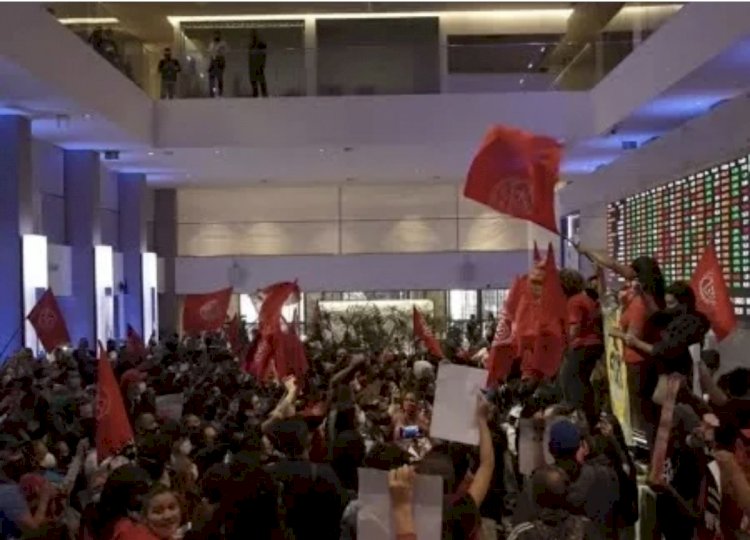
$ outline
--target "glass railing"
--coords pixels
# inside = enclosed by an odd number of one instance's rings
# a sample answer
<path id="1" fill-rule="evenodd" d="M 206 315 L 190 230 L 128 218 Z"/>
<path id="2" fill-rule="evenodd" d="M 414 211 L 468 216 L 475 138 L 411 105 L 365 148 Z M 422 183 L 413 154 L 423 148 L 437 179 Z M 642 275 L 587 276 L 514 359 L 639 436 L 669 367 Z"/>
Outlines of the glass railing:
<path id="1" fill-rule="evenodd" d="M 46 9 L 71 31 L 110 64 L 152 97 L 158 98 L 158 80 L 154 78 L 155 66 L 151 64 L 158 61 L 161 51 L 148 47 L 124 27 L 106 4 L 98 2 L 85 2 L 80 4 L 68 3 L 47 5 Z"/>
<path id="2" fill-rule="evenodd" d="M 548 62 L 545 55 L 556 45 L 534 43 L 503 45 L 452 45 L 442 50 L 429 47 L 338 47 L 334 49 L 268 48 L 263 62 L 243 48 L 229 49 L 222 58 L 213 61 L 205 48 L 195 48 L 176 56 L 181 69 L 173 85 L 168 78 L 162 86 L 160 76 L 155 70 L 153 87 L 164 87 L 166 93 L 174 85 L 175 98 L 244 97 L 347 96 L 368 95 L 403 95 L 453 93 L 490 93 L 588 90 L 594 86 L 634 49 L 631 41 L 609 41 L 583 44 L 570 48 L 576 54 L 559 63 Z"/>

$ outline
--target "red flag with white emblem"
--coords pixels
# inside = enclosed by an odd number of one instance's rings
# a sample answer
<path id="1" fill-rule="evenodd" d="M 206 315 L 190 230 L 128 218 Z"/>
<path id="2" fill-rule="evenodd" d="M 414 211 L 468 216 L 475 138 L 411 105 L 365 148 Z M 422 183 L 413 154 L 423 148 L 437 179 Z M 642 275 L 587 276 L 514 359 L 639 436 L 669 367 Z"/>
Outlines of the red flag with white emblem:
<path id="1" fill-rule="evenodd" d="M 501 213 L 535 223 L 557 234 L 557 225 L 554 209 L 554 186 L 558 182 L 561 147 L 557 141 L 548 137 L 540 136 L 517 129 L 503 126 L 493 126 L 487 134 L 470 167 L 464 189 L 464 196 L 490 207 Z"/>
<path id="2" fill-rule="evenodd" d="M 70 339 L 66 323 L 58 304 L 56 298 L 51 289 L 47 289 L 27 317 L 34 329 L 45 350 L 49 352 L 62 345 L 70 343 Z"/>
<path id="3" fill-rule="evenodd" d="M 426 323 L 423 316 L 419 310 L 414 305 L 413 310 L 413 327 L 415 338 L 420 339 L 425 345 L 430 353 L 437 358 L 445 358 L 439 343 L 431 330 Z"/>
<path id="4" fill-rule="evenodd" d="M 97 421 L 96 432 L 96 443 L 97 457 L 100 463 L 108 457 L 116 455 L 135 439 L 128 418 L 121 393 L 105 350 L 99 342 L 98 379 L 97 388 L 96 417 Z"/>
<path id="5" fill-rule="evenodd" d="M 495 386 L 506 379 L 512 368 L 513 361 L 518 357 L 518 344 L 516 338 L 515 319 L 518 306 L 526 284 L 526 277 L 516 277 L 513 282 L 498 316 L 497 324 L 487 361 L 488 377 L 487 386 Z"/>
<path id="6" fill-rule="evenodd" d="M 702 256 L 691 279 L 691 286 L 696 297 L 696 308 L 707 317 L 718 340 L 724 339 L 735 329 L 737 322 L 733 307 L 729 295 L 729 291 L 713 246 L 709 245 Z"/>
<path id="7" fill-rule="evenodd" d="M 232 287 L 208 293 L 202 294 L 190 294 L 185 297 L 183 312 L 183 328 L 184 332 L 191 335 L 198 334 L 205 331 L 216 331 L 221 329 L 226 317 L 232 292 Z"/>

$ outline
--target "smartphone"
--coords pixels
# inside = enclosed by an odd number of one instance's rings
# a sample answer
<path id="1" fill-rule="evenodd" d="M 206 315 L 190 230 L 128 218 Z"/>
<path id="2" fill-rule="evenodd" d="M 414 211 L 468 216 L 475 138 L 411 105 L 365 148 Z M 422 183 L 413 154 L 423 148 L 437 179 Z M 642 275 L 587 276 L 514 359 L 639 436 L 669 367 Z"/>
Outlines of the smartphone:
<path id="1" fill-rule="evenodd" d="M 416 424 L 411 426 L 405 426 L 400 429 L 400 437 L 404 439 L 412 439 L 421 437 L 422 435 L 420 428 Z"/>

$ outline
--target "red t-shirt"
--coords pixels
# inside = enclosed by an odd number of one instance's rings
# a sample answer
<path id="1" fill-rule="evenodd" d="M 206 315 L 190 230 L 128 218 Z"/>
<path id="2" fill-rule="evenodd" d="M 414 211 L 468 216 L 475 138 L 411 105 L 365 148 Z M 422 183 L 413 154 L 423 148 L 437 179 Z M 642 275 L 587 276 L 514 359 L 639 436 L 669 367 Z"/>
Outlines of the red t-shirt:
<path id="1" fill-rule="evenodd" d="M 602 333 L 602 326 L 601 312 L 598 304 L 585 293 L 581 292 L 569 298 L 567 302 L 568 322 L 569 325 L 578 325 L 579 329 L 578 334 L 571 344 L 571 348 L 575 349 L 590 346 L 603 344 Z"/>
<path id="2" fill-rule="evenodd" d="M 641 294 L 637 294 L 632 296 L 623 311 L 620 318 L 620 329 L 624 332 L 633 334 L 636 338 L 643 339 L 646 322 L 650 314 L 646 298 Z M 625 345 L 623 359 L 626 363 L 633 364 L 641 362 L 648 356 L 638 350 Z"/>

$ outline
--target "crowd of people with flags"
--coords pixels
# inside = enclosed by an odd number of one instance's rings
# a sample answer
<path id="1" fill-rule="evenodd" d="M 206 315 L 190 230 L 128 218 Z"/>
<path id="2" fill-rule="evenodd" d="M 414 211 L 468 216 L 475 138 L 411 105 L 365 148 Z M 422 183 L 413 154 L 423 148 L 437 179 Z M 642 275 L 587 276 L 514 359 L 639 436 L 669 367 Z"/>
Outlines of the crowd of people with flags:
<path id="1" fill-rule="evenodd" d="M 646 256 L 624 263 L 582 246 L 576 246 L 600 271 L 586 279 L 577 271 L 558 268 L 551 244 L 544 257 L 535 246 L 529 273 L 514 280 L 490 336 L 466 336 L 461 347 L 451 346 L 416 306 L 411 313 L 412 341 L 369 342 L 367 327 L 336 333 L 331 317 L 317 307 L 303 337 L 296 320 L 285 321 L 281 310 L 301 295 L 297 282 L 279 282 L 258 292 L 259 322 L 249 329 L 238 316 L 227 320 L 232 288 L 184 297 L 181 333 L 143 339 L 130 327 L 125 342 L 90 345 L 84 338 L 73 350 L 66 321 L 50 289 L 27 316 L 47 356 L 20 350 L 2 365 L 0 376 L 0 540 L 27 538 L 115 540 L 228 539 L 368 539 L 431 540 L 422 478 L 440 478 L 437 538 L 535 540 L 631 539 L 723 540 L 750 538 L 750 369 L 737 368 L 716 378 L 720 358 L 707 336 L 725 340 L 737 325 L 720 264 L 708 245 L 691 281 L 666 284 L 657 260 Z M 465 194 L 506 214 L 555 230 L 553 195 L 560 146 L 553 140 L 497 126 L 489 133 L 470 170 Z M 470 394 L 470 414 L 450 407 L 462 396 L 439 394 L 445 375 L 464 365 L 480 370 L 484 388 Z M 433 436 L 434 425 L 469 425 L 477 445 Z M 370 529 L 372 504 L 386 504 L 387 534 Z M 366 471 L 382 472 L 387 478 L 383 491 L 374 493 Z"/>

